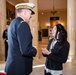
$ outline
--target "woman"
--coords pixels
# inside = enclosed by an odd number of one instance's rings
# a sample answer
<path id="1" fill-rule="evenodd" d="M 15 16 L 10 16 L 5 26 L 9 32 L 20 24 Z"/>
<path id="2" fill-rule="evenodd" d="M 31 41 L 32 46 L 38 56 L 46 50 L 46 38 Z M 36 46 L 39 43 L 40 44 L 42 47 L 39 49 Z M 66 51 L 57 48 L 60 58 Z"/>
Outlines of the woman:
<path id="1" fill-rule="evenodd" d="M 67 40 L 67 33 L 63 26 L 61 24 L 57 24 L 56 27 L 55 25 L 52 31 L 53 38 L 50 40 L 48 45 L 47 48 L 43 48 L 42 51 L 44 57 L 46 57 L 45 70 L 45 71 L 44 75 L 62 75 L 63 63 L 65 63 L 66 62 L 68 57 L 69 49 L 70 46 L 68 41 Z"/>

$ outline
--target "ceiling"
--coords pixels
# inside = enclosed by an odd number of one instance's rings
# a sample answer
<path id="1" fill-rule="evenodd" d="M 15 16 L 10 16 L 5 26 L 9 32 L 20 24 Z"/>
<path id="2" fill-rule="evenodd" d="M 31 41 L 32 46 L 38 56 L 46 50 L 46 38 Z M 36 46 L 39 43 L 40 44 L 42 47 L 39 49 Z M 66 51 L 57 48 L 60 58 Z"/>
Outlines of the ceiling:
<path id="1" fill-rule="evenodd" d="M 53 0 L 38 0 L 38 9 L 39 11 L 44 10 L 52 10 L 53 8 L 53 4 L 54 6 L 54 8 L 57 9 L 66 9 L 67 7 L 67 0 L 54 0 L 54 3 Z M 5 0 L 7 1 L 13 5 L 16 5 L 17 3 L 28 2 L 28 0 Z"/>

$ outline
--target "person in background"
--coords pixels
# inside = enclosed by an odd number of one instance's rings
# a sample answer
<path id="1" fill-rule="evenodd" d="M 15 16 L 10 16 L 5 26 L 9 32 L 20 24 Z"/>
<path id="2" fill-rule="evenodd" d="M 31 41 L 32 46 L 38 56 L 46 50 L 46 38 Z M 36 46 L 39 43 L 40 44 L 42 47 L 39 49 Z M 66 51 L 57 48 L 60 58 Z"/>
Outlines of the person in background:
<path id="1" fill-rule="evenodd" d="M 41 26 L 38 31 L 38 41 L 42 41 L 42 37 Z"/>
<path id="2" fill-rule="evenodd" d="M 8 25 L 4 26 L 7 28 L 3 31 L 2 39 L 3 37 L 5 48 L 5 60 L 6 62 L 8 51 L 8 39 L 7 35 Z"/>
<path id="3" fill-rule="evenodd" d="M 33 39 L 31 32 L 29 24 L 28 24 L 33 15 L 35 14 L 33 10 L 32 9 L 36 6 L 32 3 L 19 3 L 21 4 L 17 4 L 15 7 L 17 11 L 17 17 L 11 22 L 9 27 L 8 30 L 8 47 L 9 45 L 8 51 L 8 55 L 5 67 L 5 71 L 7 75 L 28 75 L 32 72 L 33 58 L 34 57 L 36 56 L 37 50 L 33 45 L 32 47 L 32 37 Z"/>
<path id="4" fill-rule="evenodd" d="M 42 53 L 44 57 L 46 57 L 45 69 L 44 70 L 44 75 L 62 75 L 63 66 L 63 62 L 64 64 L 67 60 L 69 52 L 70 45 L 68 41 L 67 40 L 67 33 L 64 27 L 62 26 L 64 25 L 58 24 L 57 25 L 56 24 L 52 30 L 52 32 L 53 38 L 51 39 L 50 40 L 48 45 L 47 48 L 42 48 Z"/>

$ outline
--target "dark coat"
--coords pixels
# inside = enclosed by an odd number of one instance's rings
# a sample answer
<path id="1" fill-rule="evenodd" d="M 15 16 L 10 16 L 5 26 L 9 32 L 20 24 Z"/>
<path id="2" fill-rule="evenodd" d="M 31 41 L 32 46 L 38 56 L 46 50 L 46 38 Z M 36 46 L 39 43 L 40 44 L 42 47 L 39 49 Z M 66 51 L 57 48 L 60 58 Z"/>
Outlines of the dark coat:
<path id="1" fill-rule="evenodd" d="M 32 64 L 33 58 L 36 54 L 37 53 L 36 49 L 32 46 L 32 37 L 29 25 L 25 22 L 24 22 L 22 18 L 18 17 L 12 21 L 8 29 L 8 44 L 9 48 L 8 51 L 8 55 L 5 68 L 5 71 L 7 75 L 29 75 L 32 71 Z"/>
<path id="2" fill-rule="evenodd" d="M 7 29 L 3 31 L 3 32 L 2 38 L 4 39 L 5 49 L 5 62 L 7 58 L 8 46 L 8 42 L 7 31 L 8 33 Z"/>
<path id="3" fill-rule="evenodd" d="M 53 49 L 51 49 L 51 51 L 52 53 L 48 55 L 46 55 L 42 54 L 46 57 L 46 63 L 45 64 L 48 69 L 55 70 L 62 70 L 63 68 L 63 62 L 64 64 L 67 60 L 69 52 L 69 46 L 70 48 L 69 42 L 65 41 L 63 45 L 60 45 L 60 42 L 56 42 L 56 43 Z M 47 47 L 48 50 L 50 50 L 50 46 L 52 42 L 53 39 L 52 38 L 49 42 L 48 46 Z"/>
<path id="4" fill-rule="evenodd" d="M 3 33 L 2 38 L 7 40 L 7 29 L 3 31 Z"/>
<path id="5" fill-rule="evenodd" d="M 4 42 L 6 45 L 7 39 L 8 41 L 7 34 L 7 29 L 3 31 L 3 33 L 2 38 L 6 40 Z"/>

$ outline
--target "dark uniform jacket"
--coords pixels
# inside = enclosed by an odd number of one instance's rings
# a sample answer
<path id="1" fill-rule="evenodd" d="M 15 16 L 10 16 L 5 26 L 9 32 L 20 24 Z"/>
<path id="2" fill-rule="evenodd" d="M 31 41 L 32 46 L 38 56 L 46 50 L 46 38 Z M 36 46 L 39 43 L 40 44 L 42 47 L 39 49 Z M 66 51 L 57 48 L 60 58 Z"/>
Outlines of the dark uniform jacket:
<path id="1" fill-rule="evenodd" d="M 66 40 L 63 45 L 60 45 L 60 42 L 57 41 L 53 49 L 51 49 L 51 51 L 52 53 L 48 55 L 44 55 L 44 54 L 42 55 L 46 57 L 46 63 L 45 64 L 48 69 L 55 70 L 62 70 L 63 69 L 63 65 L 62 64 L 66 62 L 68 57 L 69 49 L 70 45 L 69 44 Z M 48 46 L 47 47 L 48 50 L 50 50 L 50 46 L 52 42 L 53 39 L 52 38 L 49 42 Z"/>
<path id="2" fill-rule="evenodd" d="M 32 64 L 33 58 L 36 54 L 37 53 L 36 50 L 32 45 L 32 37 L 29 25 L 25 22 L 24 22 L 22 18 L 18 17 L 12 21 L 8 29 L 8 43 L 9 47 L 8 51 L 8 55 L 5 68 L 5 71 L 7 75 L 30 75 L 28 74 L 32 72 Z"/>

